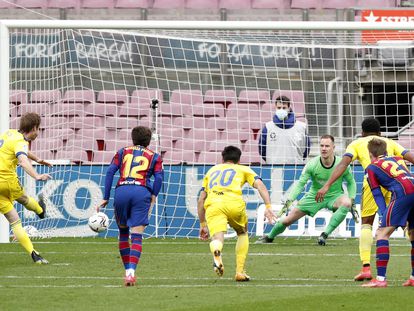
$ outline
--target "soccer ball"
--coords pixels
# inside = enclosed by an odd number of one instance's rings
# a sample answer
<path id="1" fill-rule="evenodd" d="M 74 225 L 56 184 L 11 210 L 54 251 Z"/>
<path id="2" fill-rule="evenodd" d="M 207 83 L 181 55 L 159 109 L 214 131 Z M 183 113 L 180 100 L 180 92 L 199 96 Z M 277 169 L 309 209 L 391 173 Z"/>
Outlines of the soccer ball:
<path id="1" fill-rule="evenodd" d="M 107 229 L 109 225 L 109 220 L 108 216 L 104 213 L 102 211 L 91 216 L 88 221 L 88 224 L 91 230 L 98 233 L 107 230 Z"/>

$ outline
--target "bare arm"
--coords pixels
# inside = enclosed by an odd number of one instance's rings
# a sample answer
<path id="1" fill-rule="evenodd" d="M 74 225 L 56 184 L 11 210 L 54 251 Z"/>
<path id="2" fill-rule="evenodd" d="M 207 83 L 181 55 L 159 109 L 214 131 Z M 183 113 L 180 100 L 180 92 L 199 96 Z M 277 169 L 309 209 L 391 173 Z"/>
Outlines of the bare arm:
<path id="1" fill-rule="evenodd" d="M 42 159 L 41 159 L 33 153 L 30 151 L 28 151 L 28 153 L 27 157 L 32 160 L 38 163 L 39 164 L 45 165 L 49 167 L 50 167 L 54 166 L 50 163 Z"/>
<path id="2" fill-rule="evenodd" d="M 18 157 L 19 164 L 25 171 L 27 173 L 36 180 L 41 180 L 45 181 L 52 178 L 51 177 L 51 176 L 47 174 L 38 174 L 34 168 L 33 167 L 28 158 L 25 154 L 20 154 Z"/>
<path id="3" fill-rule="evenodd" d="M 269 194 L 267 189 L 261 179 L 256 179 L 253 185 L 253 187 L 257 189 L 264 202 L 266 207 L 265 212 L 265 216 L 271 224 L 276 220 L 276 217 L 273 212 L 271 208 L 271 203 Z"/>
<path id="4" fill-rule="evenodd" d="M 404 159 L 405 160 L 406 160 L 412 163 L 413 165 L 414 163 L 414 153 L 410 151 L 410 152 L 405 153 L 403 157 Z"/>
<path id="5" fill-rule="evenodd" d="M 204 204 L 207 197 L 207 194 L 203 189 L 200 193 L 199 198 L 197 203 L 197 207 L 198 215 L 200 223 L 200 229 L 199 236 L 201 240 L 207 240 L 209 235 L 206 221 L 205 214 Z"/>
<path id="6" fill-rule="evenodd" d="M 329 189 L 332 184 L 337 180 L 344 173 L 351 162 L 353 160 L 348 156 L 344 156 L 341 161 L 335 168 L 332 174 L 326 183 L 317 193 L 315 199 L 318 202 L 322 202 L 326 193 Z"/>

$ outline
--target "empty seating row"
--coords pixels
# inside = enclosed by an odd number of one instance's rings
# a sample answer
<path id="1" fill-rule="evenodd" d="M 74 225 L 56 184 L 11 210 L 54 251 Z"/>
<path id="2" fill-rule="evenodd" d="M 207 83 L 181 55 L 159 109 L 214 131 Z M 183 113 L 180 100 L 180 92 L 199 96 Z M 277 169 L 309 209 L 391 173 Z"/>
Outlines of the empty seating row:
<path id="1" fill-rule="evenodd" d="M 372 8 L 395 7 L 400 4 L 400 0 L 318 0 L 9 0 L 0 2 L 0 8 L 18 8 L 47 9 L 45 8 L 55 9 L 59 8 L 74 9 L 84 8 L 107 9 L 117 8 L 124 9 L 143 8 L 166 9 L 216 9 L 223 8 L 240 10 L 241 9 L 262 9 L 319 8 L 336 9 L 354 7 L 368 7 Z"/>

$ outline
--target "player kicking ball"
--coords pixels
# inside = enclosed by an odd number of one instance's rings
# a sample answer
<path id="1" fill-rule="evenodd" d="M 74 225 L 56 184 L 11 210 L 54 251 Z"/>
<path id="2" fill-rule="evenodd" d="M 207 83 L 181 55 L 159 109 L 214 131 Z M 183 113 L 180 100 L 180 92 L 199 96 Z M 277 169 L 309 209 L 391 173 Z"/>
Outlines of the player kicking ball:
<path id="1" fill-rule="evenodd" d="M 134 286 L 136 282 L 135 272 L 141 256 L 142 248 L 142 235 L 146 227 L 149 223 L 149 218 L 153 204 L 161 188 L 163 177 L 163 172 L 162 163 L 160 155 L 147 148 L 151 140 L 152 134 L 150 128 L 139 126 L 132 129 L 132 136 L 133 146 L 125 147 L 117 151 L 107 171 L 105 181 L 105 190 L 104 199 L 101 204 L 97 209 L 98 213 L 100 207 L 105 207 L 108 203 L 114 175 L 119 170 L 120 176 L 116 186 L 114 201 L 115 216 L 119 231 L 119 250 L 125 270 L 124 286 Z"/>
<path id="2" fill-rule="evenodd" d="M 327 226 L 318 239 L 318 244 L 324 246 L 328 237 L 340 224 L 345 219 L 348 212 L 352 212 L 354 219 L 358 219 L 353 204 L 356 193 L 356 184 L 349 167 L 345 172 L 332 186 L 324 202 L 315 203 L 315 197 L 317 192 L 325 183 L 329 178 L 332 172 L 340 161 L 340 157 L 335 156 L 334 152 L 335 148 L 334 141 L 334 137 L 330 135 L 323 135 L 320 140 L 320 156 L 314 158 L 307 163 L 303 170 L 298 183 L 290 193 L 286 202 L 280 214 L 287 211 L 293 201 L 294 202 L 310 179 L 312 183 L 311 188 L 286 217 L 284 217 L 276 223 L 269 234 L 260 239 L 255 243 L 272 243 L 275 237 L 285 231 L 287 227 L 306 215 L 313 217 L 321 209 L 326 208 L 334 212 Z M 342 188 L 343 180 L 347 183 L 348 197 L 344 192 Z"/>
<path id="3" fill-rule="evenodd" d="M 211 236 L 210 249 L 213 256 L 213 267 L 215 272 L 221 277 L 224 273 L 224 268 L 222 260 L 222 253 L 224 241 L 224 235 L 227 231 L 227 223 L 236 231 L 238 237 L 235 250 L 236 252 L 236 269 L 235 280 L 239 282 L 249 281 L 250 277 L 246 274 L 245 267 L 245 262 L 248 254 L 249 242 L 247 231 L 248 221 L 246 210 L 246 204 L 242 197 L 242 187 L 246 182 L 253 187 L 257 189 L 265 204 L 265 216 L 269 222 L 273 222 L 275 217 L 271 209 L 271 204 L 269 194 L 264 184 L 260 178 L 253 170 L 246 166 L 239 165 L 241 154 L 241 150 L 234 146 L 226 146 L 222 152 L 223 163 L 216 165 L 209 170 L 203 179 L 203 183 L 198 202 L 198 214 L 200 222 L 200 239 L 206 240 Z"/>
<path id="4" fill-rule="evenodd" d="M 386 271 L 390 255 L 389 250 L 389 238 L 396 228 L 401 227 L 405 227 L 408 220 L 408 232 L 412 247 L 411 250 L 411 262 L 412 272 L 410 278 L 402 286 L 414 286 L 414 175 L 409 172 L 403 159 L 395 156 L 391 157 L 387 157 L 387 145 L 385 141 L 378 139 L 372 139 L 368 144 L 368 149 L 372 162 L 366 169 L 367 180 L 381 215 L 380 225 L 376 233 L 376 255 L 377 277 L 369 282 L 362 285 L 364 287 L 387 287 Z M 392 199 L 388 206 L 387 206 L 383 195 L 380 188 L 381 186 L 392 193 Z"/>

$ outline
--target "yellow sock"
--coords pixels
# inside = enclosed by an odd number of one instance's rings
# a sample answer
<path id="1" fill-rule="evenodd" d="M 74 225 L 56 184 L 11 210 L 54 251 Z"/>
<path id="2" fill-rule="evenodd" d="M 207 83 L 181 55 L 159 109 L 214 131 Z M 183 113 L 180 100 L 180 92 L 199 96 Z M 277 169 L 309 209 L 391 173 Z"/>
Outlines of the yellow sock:
<path id="1" fill-rule="evenodd" d="M 243 235 L 239 235 L 237 241 L 235 249 L 236 255 L 236 272 L 239 273 L 243 273 L 245 268 L 245 263 L 248 252 L 249 246 L 249 239 L 247 234 L 241 234 Z"/>
<path id="2" fill-rule="evenodd" d="M 372 226 L 368 224 L 363 224 L 361 227 L 361 232 L 359 242 L 360 259 L 361 259 L 363 265 L 366 264 L 370 264 L 371 258 L 371 250 L 373 241 L 372 230 Z"/>
<path id="3" fill-rule="evenodd" d="M 43 210 L 41 206 L 40 206 L 36 200 L 31 197 L 29 197 L 28 201 L 25 205 L 24 203 L 25 208 L 31 211 L 33 211 L 37 214 L 40 214 Z"/>
<path id="4" fill-rule="evenodd" d="M 212 240 L 210 243 L 210 250 L 213 255 L 214 255 L 214 251 L 219 250 L 221 252 L 223 248 L 223 243 L 219 240 Z"/>
<path id="5" fill-rule="evenodd" d="M 23 228 L 21 222 L 21 220 L 18 220 L 10 225 L 14 234 L 16 238 L 29 254 L 31 254 L 34 249 L 33 245 L 25 230 Z"/>

